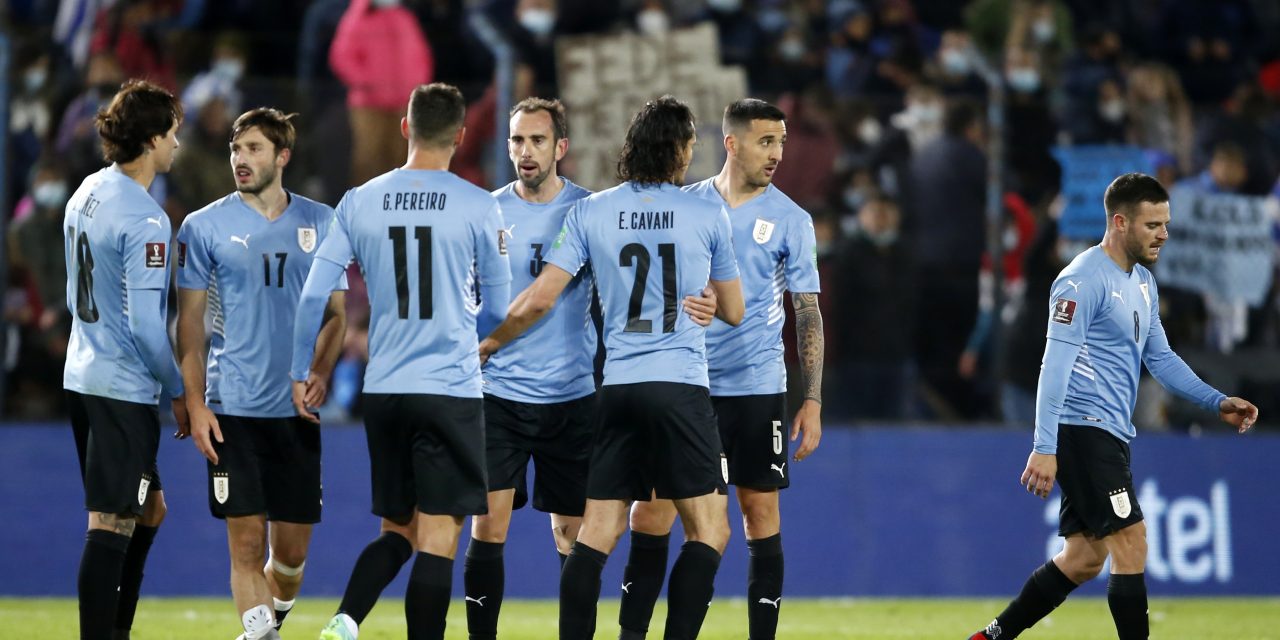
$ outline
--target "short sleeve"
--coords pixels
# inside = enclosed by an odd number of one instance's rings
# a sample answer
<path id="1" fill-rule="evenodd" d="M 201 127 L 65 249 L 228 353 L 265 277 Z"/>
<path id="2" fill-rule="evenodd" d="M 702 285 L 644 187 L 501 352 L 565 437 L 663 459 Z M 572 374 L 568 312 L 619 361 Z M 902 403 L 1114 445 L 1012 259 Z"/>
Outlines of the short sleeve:
<path id="1" fill-rule="evenodd" d="M 214 266 L 212 251 L 206 235 L 201 232 L 197 217 L 193 216 L 184 221 L 177 236 L 177 269 L 178 287 L 195 290 L 208 290 Z"/>
<path id="2" fill-rule="evenodd" d="M 787 255 L 785 259 L 785 276 L 788 290 L 797 293 L 819 293 L 821 289 L 817 264 L 817 250 L 815 230 L 809 215 L 793 216 L 790 222 L 786 239 Z"/>
<path id="3" fill-rule="evenodd" d="M 500 206 L 497 202 L 493 201 L 492 205 L 481 220 L 479 227 L 474 229 L 475 239 L 476 263 L 480 284 L 487 286 L 506 284 L 512 280 L 507 247 L 506 229 Z"/>
<path id="4" fill-rule="evenodd" d="M 321 206 L 322 213 L 317 221 L 318 237 L 318 243 L 322 245 L 325 239 L 333 230 L 336 218 L 336 214 L 334 210 L 326 206 Z M 349 289 L 349 285 L 345 269 L 335 289 L 339 291 L 345 291 Z"/>
<path id="5" fill-rule="evenodd" d="M 576 274 L 590 258 L 588 246 L 586 239 L 586 230 L 583 225 L 583 218 L 586 205 L 582 200 L 572 206 L 564 221 L 563 226 L 553 243 L 551 250 L 547 257 L 546 262 L 554 265 L 571 274 Z"/>
<path id="6" fill-rule="evenodd" d="M 348 230 L 350 210 L 353 205 L 353 191 L 348 191 L 339 203 L 334 215 L 316 253 L 316 259 L 322 259 L 336 264 L 345 269 L 349 264 L 353 256 L 353 251 Z"/>
<path id="7" fill-rule="evenodd" d="M 171 226 L 167 216 L 163 211 L 156 210 L 151 217 L 145 214 L 124 218 L 122 254 L 126 289 L 167 289 L 169 282 L 169 266 L 168 257 L 171 234 Z"/>
<path id="8" fill-rule="evenodd" d="M 739 277 L 739 272 L 733 247 L 732 236 L 732 227 L 726 210 L 722 206 L 718 214 L 712 239 L 711 252 L 711 264 L 710 279 L 717 281 L 730 281 Z"/>
<path id="9" fill-rule="evenodd" d="M 1096 276 L 1059 276 L 1051 288 L 1047 337 L 1078 346 L 1084 344 L 1090 323 L 1099 310 L 1103 299 L 1101 293 L 1105 291 L 1105 284 Z"/>

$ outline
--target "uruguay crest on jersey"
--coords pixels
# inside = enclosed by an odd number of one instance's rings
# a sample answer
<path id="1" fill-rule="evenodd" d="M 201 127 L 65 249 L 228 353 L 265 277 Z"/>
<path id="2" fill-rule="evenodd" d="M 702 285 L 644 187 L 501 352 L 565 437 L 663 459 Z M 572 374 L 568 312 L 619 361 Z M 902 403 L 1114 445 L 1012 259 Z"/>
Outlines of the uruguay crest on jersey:
<path id="1" fill-rule="evenodd" d="M 297 229 L 298 243 L 300 248 L 306 253 L 310 253 L 316 248 L 318 236 L 316 228 L 312 227 L 300 227 Z"/>
<path id="2" fill-rule="evenodd" d="M 769 241 L 775 228 L 775 223 L 767 221 L 757 217 L 752 236 L 757 244 L 763 244 Z"/>

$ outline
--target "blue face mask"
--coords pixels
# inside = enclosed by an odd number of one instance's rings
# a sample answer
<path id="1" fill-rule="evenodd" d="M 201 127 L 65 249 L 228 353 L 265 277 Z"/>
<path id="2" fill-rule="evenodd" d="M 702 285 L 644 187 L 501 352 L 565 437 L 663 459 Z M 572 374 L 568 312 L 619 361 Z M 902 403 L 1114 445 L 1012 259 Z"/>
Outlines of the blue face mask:
<path id="1" fill-rule="evenodd" d="M 544 37 L 552 32 L 555 26 L 556 18 L 555 14 L 551 11 L 546 9 L 527 9 L 518 16 L 518 21 L 524 28 L 537 37 Z"/>
<path id="2" fill-rule="evenodd" d="M 1033 68 L 1020 68 L 1011 70 L 1007 74 L 1007 80 L 1010 87 L 1014 90 L 1021 93 L 1032 93 L 1039 89 L 1040 85 L 1040 79 L 1039 72 Z"/>
<path id="3" fill-rule="evenodd" d="M 36 92 L 44 86 L 47 79 L 47 69 L 43 68 L 32 68 L 25 73 L 23 78 L 25 87 L 28 92 Z"/>
<path id="4" fill-rule="evenodd" d="M 941 54 L 941 63 L 944 69 L 948 74 L 958 76 L 968 75 L 972 67 L 971 62 L 968 56 L 965 52 L 954 49 L 946 49 Z"/>
<path id="5" fill-rule="evenodd" d="M 60 209 L 66 202 L 68 189 L 67 184 L 62 180 L 44 182 L 36 185 L 32 191 L 32 199 L 38 207 L 45 209 Z"/>

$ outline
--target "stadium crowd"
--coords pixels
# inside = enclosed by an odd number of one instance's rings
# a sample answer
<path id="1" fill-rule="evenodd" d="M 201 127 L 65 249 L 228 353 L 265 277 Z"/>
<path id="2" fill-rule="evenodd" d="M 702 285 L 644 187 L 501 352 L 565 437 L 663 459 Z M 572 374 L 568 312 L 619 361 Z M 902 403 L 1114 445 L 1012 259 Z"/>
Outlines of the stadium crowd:
<path id="1" fill-rule="evenodd" d="M 515 96 L 559 97 L 554 47 L 557 37 L 632 29 L 650 36 L 708 20 L 718 26 L 722 62 L 744 66 L 751 95 L 778 102 L 788 115 L 788 145 L 775 184 L 814 216 L 826 312 L 828 420 L 1002 421 L 1030 426 L 1048 311 L 1043 304 L 1054 276 L 1086 243 L 1058 238 L 1062 169 L 1051 150 L 1071 145 L 1128 144 L 1142 147 L 1161 181 L 1209 193 L 1236 193 L 1276 199 L 1280 169 L 1280 5 L 1266 0 L 626 0 L 615 3 L 580 0 L 283 0 L 279 2 L 184 0 L 10 0 L 0 13 L 10 44 L 7 191 L 13 204 L 7 223 L 8 288 L 5 303 L 6 418 L 60 418 L 62 366 L 68 330 L 61 219 L 71 189 L 102 164 L 92 117 L 125 78 L 146 77 L 180 94 L 186 112 L 177 164 L 151 190 L 177 229 L 187 214 L 232 191 L 226 147 L 232 120 L 245 109 L 265 104 L 300 113 L 300 134 L 287 188 L 332 205 L 349 188 L 404 162 L 398 122 L 411 87 L 436 80 L 458 85 L 468 100 L 468 135 L 452 169 L 487 189 L 502 183 L 482 161 L 495 136 L 494 58 L 475 31 L 475 15 L 485 16 L 516 51 Z M 1223 354 L 1247 352 L 1255 363 L 1280 360 L 1280 293 L 1272 277 L 1266 299 L 1256 306 L 1163 285 L 1164 323 L 1175 346 L 1197 367 L 1225 368 Z M 358 273 L 352 271 L 345 356 L 334 375 L 334 409 L 357 415 L 368 319 Z M 989 152 L 995 135 L 1002 135 L 1004 158 L 1003 296 L 994 296 L 985 218 Z M 1191 412 L 1153 388 L 1141 398 L 1134 420 L 1142 428 L 1186 428 Z M 1280 394 L 1279 366 L 1241 373 L 1239 394 L 1259 399 L 1263 415 Z M 990 63 L 1007 93 L 1002 129 L 988 127 L 982 60 Z M 1280 220 L 1270 238 L 1280 252 Z"/>

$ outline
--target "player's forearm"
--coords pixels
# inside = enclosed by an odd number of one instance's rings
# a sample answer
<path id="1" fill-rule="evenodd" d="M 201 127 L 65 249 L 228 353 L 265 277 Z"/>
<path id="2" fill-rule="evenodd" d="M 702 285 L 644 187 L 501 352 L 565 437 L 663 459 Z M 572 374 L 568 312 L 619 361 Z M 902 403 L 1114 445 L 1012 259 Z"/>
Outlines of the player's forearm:
<path id="1" fill-rule="evenodd" d="M 206 387 L 206 368 L 207 356 L 206 352 L 207 336 L 204 325 L 203 312 L 197 316 L 181 308 L 177 329 L 178 337 L 178 357 L 181 374 L 185 387 L 196 391 L 186 397 L 188 408 L 197 408 L 205 406 L 204 391 Z"/>
<path id="2" fill-rule="evenodd" d="M 510 303 L 510 282 L 496 285 L 481 285 L 481 292 L 482 305 L 477 318 L 477 333 L 480 339 L 487 336 L 502 323 L 506 316 L 507 310 Z"/>
<path id="3" fill-rule="evenodd" d="M 1036 405 L 1036 420 L 1034 442 L 1034 452 L 1051 455 L 1056 454 L 1057 445 L 1058 427 L 1068 387 L 1072 369 L 1080 350 L 1080 346 L 1050 338 L 1046 340 L 1046 347 L 1037 388 Z"/>
<path id="4" fill-rule="evenodd" d="M 323 319 L 325 306 L 333 290 L 337 285 L 344 270 L 341 266 L 323 259 L 316 259 L 313 263 L 301 293 L 295 318 L 292 357 L 290 376 L 292 380 L 300 382 L 306 381 L 316 348 L 316 341 Z"/>
<path id="5" fill-rule="evenodd" d="M 129 327 L 134 343 L 150 373 L 161 385 L 166 395 L 171 398 L 177 398 L 183 395 L 184 389 L 182 378 L 175 361 L 165 325 L 163 310 L 161 306 L 162 295 L 160 290 L 152 289 L 130 289 L 128 292 L 130 307 L 136 311 L 129 314 Z"/>
<path id="6" fill-rule="evenodd" d="M 320 376 L 327 378 L 332 371 L 341 353 L 346 330 L 345 294 L 341 291 L 336 291 L 331 294 L 329 302 L 326 307 L 316 344 L 316 353 L 311 364 L 311 371 Z"/>
<path id="7" fill-rule="evenodd" d="M 801 368 L 802 381 L 804 386 L 805 398 L 821 403 L 822 398 L 823 361 L 825 348 L 822 319 L 817 294 L 811 293 L 799 293 L 792 296 L 796 314 L 797 343 Z"/>
<path id="8" fill-rule="evenodd" d="M 532 285 L 519 294 L 509 307 L 506 318 L 486 339 L 496 342 L 498 346 L 505 345 L 523 333 L 542 318 L 554 307 L 555 297 L 546 300 L 546 296 L 539 296 Z"/>

